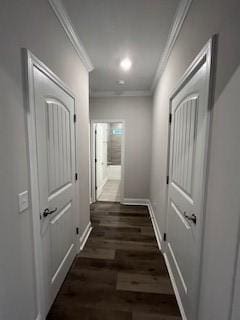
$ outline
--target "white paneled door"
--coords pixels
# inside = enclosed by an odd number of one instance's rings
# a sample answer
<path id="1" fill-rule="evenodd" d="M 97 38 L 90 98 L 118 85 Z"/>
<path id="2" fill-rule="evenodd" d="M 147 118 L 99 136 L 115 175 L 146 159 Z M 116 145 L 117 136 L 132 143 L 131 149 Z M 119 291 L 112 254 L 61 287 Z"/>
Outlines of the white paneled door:
<path id="1" fill-rule="evenodd" d="M 167 258 L 171 268 L 181 300 L 181 301 L 187 320 L 196 320 L 198 286 L 199 278 L 201 247 L 201 238 L 203 218 L 206 166 L 208 133 L 209 111 L 208 107 L 209 73 L 210 64 L 207 55 L 203 55 L 201 59 L 193 66 L 181 85 L 174 94 L 171 100 L 171 125 L 170 148 L 169 171 L 168 209 L 167 218 L 167 245 L 166 250 Z"/>
<path id="2" fill-rule="evenodd" d="M 74 116 L 74 99 L 51 79 L 36 67 L 34 67 L 33 72 L 35 107 L 35 115 L 37 147 L 37 166 L 39 186 L 40 232 L 43 267 L 43 289 L 45 304 L 45 313 L 47 313 L 58 291 L 75 256 L 75 235 L 74 224 L 75 220 L 74 211 L 74 183 L 75 161 Z"/>

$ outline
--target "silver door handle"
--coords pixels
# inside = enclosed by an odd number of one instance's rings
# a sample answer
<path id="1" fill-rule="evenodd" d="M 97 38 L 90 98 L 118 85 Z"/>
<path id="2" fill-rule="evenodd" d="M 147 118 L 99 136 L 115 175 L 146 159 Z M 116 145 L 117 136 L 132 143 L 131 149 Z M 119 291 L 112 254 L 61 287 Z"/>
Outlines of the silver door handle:
<path id="1" fill-rule="evenodd" d="M 57 211 L 57 208 L 56 208 L 52 210 L 48 210 L 50 209 L 46 208 L 43 213 L 42 215 L 43 217 L 47 217 L 47 216 L 52 214 Z"/>
<path id="2" fill-rule="evenodd" d="M 192 216 L 186 214 L 186 212 L 184 212 L 184 217 L 188 220 L 194 223 L 195 225 L 197 222 L 197 218 L 195 214 L 190 215 Z"/>

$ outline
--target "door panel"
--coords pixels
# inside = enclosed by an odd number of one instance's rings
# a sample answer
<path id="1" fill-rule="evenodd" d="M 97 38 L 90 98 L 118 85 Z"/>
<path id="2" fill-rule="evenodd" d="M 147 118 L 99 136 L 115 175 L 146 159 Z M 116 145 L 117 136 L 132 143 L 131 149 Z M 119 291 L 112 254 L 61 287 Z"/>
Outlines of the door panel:
<path id="1" fill-rule="evenodd" d="M 195 136 L 197 108 L 198 96 L 190 96 L 180 103 L 178 107 L 173 111 L 175 120 L 174 124 L 173 145 L 173 153 L 172 176 L 172 183 L 176 184 L 183 192 L 191 198 L 192 194 L 192 171 L 194 159 L 193 160 L 194 154 Z"/>
<path id="2" fill-rule="evenodd" d="M 171 242 L 169 242 L 170 253 L 173 257 L 174 262 L 181 284 L 184 291 L 187 294 L 189 282 L 188 275 L 189 277 L 188 270 L 188 265 L 189 260 L 188 249 L 189 233 L 191 233 L 191 227 L 188 221 L 184 218 L 183 211 L 171 200 L 169 211 L 169 227 L 168 231 L 171 235 Z M 181 242 L 181 246 L 177 245 Z"/>
<path id="3" fill-rule="evenodd" d="M 70 140 L 70 130 L 69 126 L 70 122 L 70 117 L 69 110 L 59 101 L 50 99 L 46 101 L 47 124 L 48 132 L 48 175 L 49 179 L 48 184 L 49 192 L 49 196 L 52 196 L 57 190 L 65 185 L 71 181 L 71 170 L 72 172 L 71 163 Z"/>
<path id="4" fill-rule="evenodd" d="M 75 236 L 74 227 L 75 219 L 74 188 L 75 154 L 74 123 L 73 119 L 74 113 L 74 99 L 59 86 L 42 72 L 34 67 L 35 107 L 37 146 L 38 173 L 39 183 L 39 198 L 41 214 L 41 234 L 44 278 L 45 308 L 45 313 L 47 313 L 63 281 L 76 253 L 75 246 Z M 50 214 L 44 215 L 47 209 Z"/>
<path id="5" fill-rule="evenodd" d="M 201 239 L 204 185 L 206 150 L 208 126 L 208 101 L 207 97 L 208 83 L 206 60 L 200 67 L 195 69 L 187 80 L 171 101 L 171 108 L 172 118 L 170 144 L 168 208 L 167 219 L 167 237 L 168 241 L 166 251 L 167 256 L 171 267 L 186 315 L 188 320 L 194 320 L 196 317 L 196 310 L 200 253 L 199 247 Z"/>

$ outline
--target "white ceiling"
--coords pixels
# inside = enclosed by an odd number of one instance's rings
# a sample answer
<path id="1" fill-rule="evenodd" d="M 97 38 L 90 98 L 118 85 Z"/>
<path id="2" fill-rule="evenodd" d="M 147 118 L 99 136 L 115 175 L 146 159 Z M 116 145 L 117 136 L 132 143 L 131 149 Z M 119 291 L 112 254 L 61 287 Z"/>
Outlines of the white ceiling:
<path id="1" fill-rule="evenodd" d="M 90 87 L 93 92 L 98 92 L 102 93 L 112 91 L 118 93 L 125 91 L 145 91 L 150 90 L 158 64 L 162 56 L 175 16 L 180 0 L 63 0 L 63 3 L 72 23 L 94 66 L 94 70 L 90 74 Z M 127 73 L 120 70 L 119 65 L 120 60 L 126 56 L 131 57 L 133 64 L 132 69 Z M 125 84 L 121 87 L 116 83 L 119 79 L 124 80 Z"/>

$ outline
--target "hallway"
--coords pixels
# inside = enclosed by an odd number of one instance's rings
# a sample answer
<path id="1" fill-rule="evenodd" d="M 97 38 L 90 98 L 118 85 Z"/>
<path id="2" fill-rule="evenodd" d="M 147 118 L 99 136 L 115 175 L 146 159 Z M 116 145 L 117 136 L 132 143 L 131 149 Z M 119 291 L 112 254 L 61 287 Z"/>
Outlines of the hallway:
<path id="1" fill-rule="evenodd" d="M 83 251 L 77 256 L 67 277 L 49 313 L 47 320 L 94 320 L 177 320 L 181 319 L 180 315 L 163 257 L 158 248 L 147 207 L 143 206 L 129 206 L 107 202 L 98 203 L 91 205 L 91 218 L 93 229 Z"/>
<path id="2" fill-rule="evenodd" d="M 240 0 L 35 0 L 2 0 L 0 15 L 1 44 L 0 57 L 0 204 L 0 320 L 236 320 L 240 320 L 240 134 L 239 126 L 240 112 L 239 101 L 240 79 Z"/>

